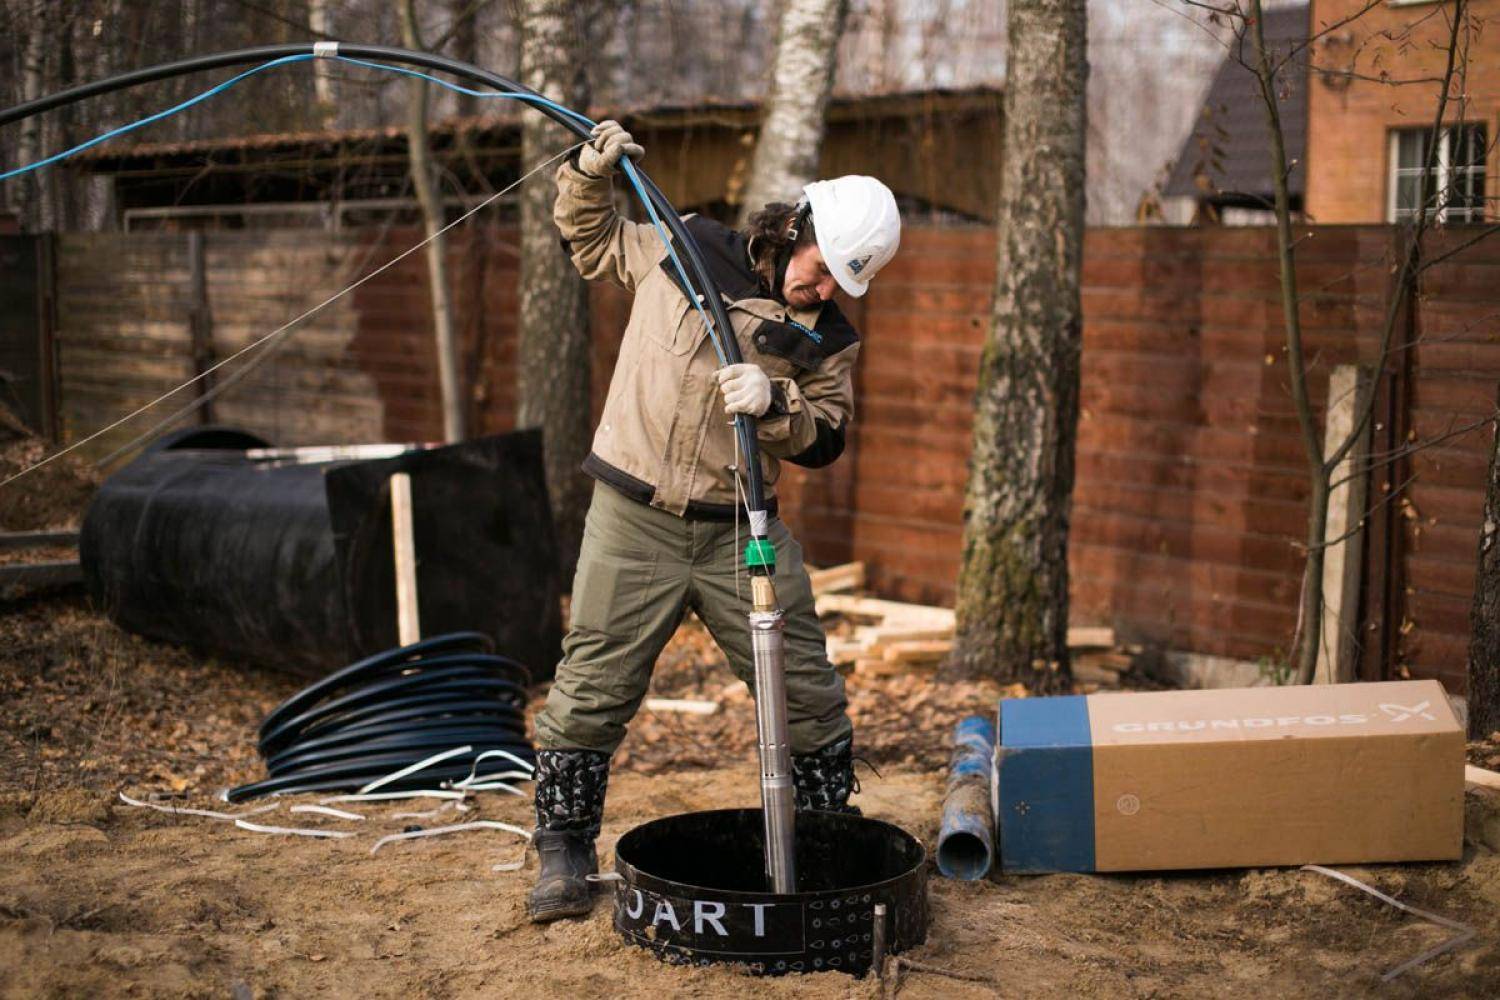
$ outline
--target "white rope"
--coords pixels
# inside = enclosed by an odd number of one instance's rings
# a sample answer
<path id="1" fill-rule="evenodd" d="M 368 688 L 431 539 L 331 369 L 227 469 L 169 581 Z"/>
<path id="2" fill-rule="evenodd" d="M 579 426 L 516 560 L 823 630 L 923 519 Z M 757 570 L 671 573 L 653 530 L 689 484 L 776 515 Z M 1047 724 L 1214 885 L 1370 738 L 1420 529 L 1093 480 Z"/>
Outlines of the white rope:
<path id="1" fill-rule="evenodd" d="M 530 780 L 530 776 L 535 770 L 534 765 L 528 762 L 514 754 L 504 750 L 495 749 L 479 753 L 473 760 L 469 776 L 452 784 L 456 788 L 464 788 L 478 780 L 491 780 L 514 775 L 522 777 L 526 780 Z M 507 759 L 524 769 L 524 774 L 512 772 L 487 776 L 483 779 L 476 779 L 477 772 L 479 763 L 484 760 L 497 757 Z"/>
<path id="2" fill-rule="evenodd" d="M 372 855 L 385 845 L 392 842 L 436 836 L 477 829 L 496 829 L 517 834 L 528 841 L 532 838 L 529 831 L 513 825 L 497 821 L 478 820 L 470 822 L 435 828 L 390 835 L 382 838 L 370 849 Z"/>
<path id="3" fill-rule="evenodd" d="M 1477 935 L 1474 927 L 1404 903 L 1347 874 L 1318 865 L 1303 865 L 1302 870 L 1317 872 L 1350 885 L 1392 906 L 1457 932 L 1456 935 L 1392 969 L 1382 975 L 1382 981 L 1389 982 L 1407 971 L 1439 955 L 1465 944 Z"/>
<path id="4" fill-rule="evenodd" d="M 448 801 L 430 810 L 414 812 L 404 812 L 391 814 L 390 819 L 427 819 L 435 817 L 451 809 L 455 809 L 460 812 L 467 812 L 470 808 L 461 801 Z"/>
<path id="5" fill-rule="evenodd" d="M 531 773 L 511 770 L 493 773 L 475 777 L 471 777 L 455 784 L 455 789 L 473 789 L 479 787 L 479 783 L 486 782 L 499 781 L 514 778 L 526 781 L 532 780 Z"/>
<path id="6" fill-rule="evenodd" d="M 377 779 L 360 788 L 358 794 L 366 794 L 386 785 L 447 759 L 467 753 L 472 752 L 472 745 L 466 745 L 435 754 L 383 777 Z"/>
<path id="7" fill-rule="evenodd" d="M 309 837 L 331 839 L 342 839 L 356 836 L 355 832 L 317 829 L 269 826 L 265 826 L 248 822 L 243 820 L 235 820 L 235 826 L 249 831 L 270 834 L 305 836 Z"/>
<path id="8" fill-rule="evenodd" d="M 193 808 L 172 806 L 135 799 L 121 791 L 119 798 L 128 805 L 139 808 L 145 808 L 168 814 L 197 816 L 227 821 L 237 821 L 243 817 L 261 814 L 279 809 L 280 803 L 274 803 L 235 814 Z"/>
<path id="9" fill-rule="evenodd" d="M 325 805 L 342 803 L 387 801 L 418 798 L 433 798 L 455 800 L 461 800 L 466 797 L 464 792 L 447 790 L 416 790 L 365 794 L 353 793 L 323 798 L 318 802 Z"/>
<path id="10" fill-rule="evenodd" d="M 285 324 L 212 365 L 193 377 L 99 430 L 1 481 L 0 488 L 97 439 L 183 390 L 206 378 L 224 366 L 289 330 L 385 271 L 468 219 L 548 165 L 568 155 L 585 143 L 580 142 L 544 161 L 512 184 L 484 199 L 472 209 L 366 275 L 320 302 Z M 205 396 L 174 414 L 143 437 L 148 437 L 158 429 L 197 407 L 211 396 Z M 116 455 L 143 439 L 138 437 L 123 449 L 116 449 Z"/>
<path id="11" fill-rule="evenodd" d="M 309 804 L 293 805 L 289 811 L 293 813 L 301 813 L 322 815 L 347 820 L 363 821 L 367 818 L 361 814 L 327 807 L 322 805 Z"/>
<path id="12" fill-rule="evenodd" d="M 524 798 L 529 797 L 527 793 L 507 783 L 496 781 L 464 786 L 467 791 L 501 791 Z"/>

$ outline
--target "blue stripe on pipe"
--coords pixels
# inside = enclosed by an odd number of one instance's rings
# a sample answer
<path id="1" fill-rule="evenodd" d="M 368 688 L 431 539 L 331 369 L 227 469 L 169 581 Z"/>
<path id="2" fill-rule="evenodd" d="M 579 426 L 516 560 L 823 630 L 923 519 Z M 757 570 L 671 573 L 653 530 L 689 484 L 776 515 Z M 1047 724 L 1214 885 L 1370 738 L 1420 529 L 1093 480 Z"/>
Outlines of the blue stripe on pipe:
<path id="1" fill-rule="evenodd" d="M 1086 696 L 1006 699 L 1000 703 L 1000 747 L 997 754 L 1001 867 L 1010 872 L 1093 871 L 1095 863 L 1092 745 Z"/>

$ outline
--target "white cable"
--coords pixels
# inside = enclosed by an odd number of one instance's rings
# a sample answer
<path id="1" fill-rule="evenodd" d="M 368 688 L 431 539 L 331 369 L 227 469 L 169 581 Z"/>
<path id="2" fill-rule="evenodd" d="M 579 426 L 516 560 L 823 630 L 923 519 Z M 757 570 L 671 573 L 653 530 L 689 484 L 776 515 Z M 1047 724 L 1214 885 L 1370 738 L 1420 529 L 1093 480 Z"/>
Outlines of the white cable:
<path id="1" fill-rule="evenodd" d="M 303 813 L 323 815 L 341 819 L 361 821 L 366 819 L 365 815 L 327 807 L 322 805 L 303 804 L 292 806 L 289 811 L 293 813 Z"/>
<path id="2" fill-rule="evenodd" d="M 279 808 L 280 803 L 274 803 L 235 814 L 184 807 L 169 806 L 135 799 L 122 792 L 118 795 L 123 802 L 134 807 L 145 808 L 169 814 L 198 816 L 227 821 L 235 821 L 243 817 L 262 814 Z"/>
<path id="3" fill-rule="evenodd" d="M 467 811 L 469 807 L 460 801 L 448 801 L 431 810 L 415 812 L 404 812 L 391 814 L 389 818 L 394 819 L 429 819 L 451 809 L 455 809 L 460 812 Z"/>
<path id="4" fill-rule="evenodd" d="M 466 786 L 466 791 L 502 791 L 519 797 L 528 798 L 529 794 L 505 782 L 491 782 L 489 783 L 477 784 Z"/>
<path id="5" fill-rule="evenodd" d="M 484 779 L 476 779 L 479 762 L 489 758 L 500 757 L 507 759 L 525 769 L 525 774 L 516 775 L 530 781 L 530 776 L 535 770 L 534 765 L 510 752 L 496 749 L 482 752 L 474 758 L 469 776 L 452 784 L 454 788 L 463 788 L 477 780 L 491 780 L 506 776 L 510 776 L 513 772 L 488 776 Z"/>
<path id="6" fill-rule="evenodd" d="M 290 329 L 380 274 L 471 217 L 551 163 L 568 155 L 585 143 L 580 142 L 545 161 L 509 186 L 487 197 L 472 209 L 366 275 L 320 302 L 285 324 L 212 365 L 193 377 L 99 430 L 1 481 L 0 488 L 97 439 L 183 390 L 206 378 L 219 369 Z M 200 398 L 164 422 L 169 423 L 200 405 L 205 397 Z M 141 439 L 126 446 L 131 447 Z"/>
<path id="7" fill-rule="evenodd" d="M 1317 872 L 1346 883 L 1390 905 L 1449 929 L 1457 931 L 1456 935 L 1392 969 L 1382 975 L 1382 981 L 1389 982 L 1409 970 L 1441 954 L 1465 944 L 1476 936 L 1476 928 L 1442 916 L 1404 903 L 1347 874 L 1323 866 L 1310 864 L 1302 866 L 1302 870 Z"/>
<path id="8" fill-rule="evenodd" d="M 291 835 L 330 839 L 342 839 L 356 836 L 355 832 L 302 828 L 267 826 L 251 823 L 237 819 L 234 824 L 239 828 L 254 832 L 272 834 Z"/>
<path id="9" fill-rule="evenodd" d="M 398 841 L 421 838 L 478 829 L 496 829 L 517 834 L 529 841 L 531 836 L 530 832 L 519 827 L 498 821 L 479 820 L 466 823 L 390 835 L 382 838 L 370 849 L 372 855 L 387 843 Z"/>
<path id="10" fill-rule="evenodd" d="M 512 778 L 516 778 L 527 781 L 532 780 L 531 774 L 527 772 L 515 771 L 503 771 L 476 777 L 472 776 L 454 784 L 455 789 L 470 789 L 476 787 L 477 783 L 484 782 L 501 781 Z"/>
<path id="11" fill-rule="evenodd" d="M 390 774 L 372 781 L 359 789 L 357 794 L 366 794 L 395 781 L 447 759 L 467 753 L 472 752 L 472 745 L 466 745 L 435 754 Z"/>
<path id="12" fill-rule="evenodd" d="M 356 802 L 370 802 L 420 798 L 431 798 L 461 800 L 465 797 L 465 792 L 446 790 L 416 790 L 365 794 L 353 793 L 319 799 L 320 804 L 330 804 Z"/>

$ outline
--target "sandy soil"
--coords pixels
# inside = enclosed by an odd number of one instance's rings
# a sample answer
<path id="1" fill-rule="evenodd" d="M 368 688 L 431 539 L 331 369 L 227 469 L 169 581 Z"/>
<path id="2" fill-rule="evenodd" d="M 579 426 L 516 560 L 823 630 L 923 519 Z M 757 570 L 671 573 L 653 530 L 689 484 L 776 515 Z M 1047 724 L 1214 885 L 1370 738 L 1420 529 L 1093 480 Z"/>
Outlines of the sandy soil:
<path id="1" fill-rule="evenodd" d="M 395 816 L 431 806 L 362 807 L 363 823 L 289 814 L 290 801 L 259 822 L 359 830 L 349 841 L 316 841 L 251 833 L 214 820 L 154 813 L 118 804 L 117 792 L 175 794 L 170 803 L 220 809 L 211 791 L 258 775 L 251 734 L 262 713 L 299 686 L 298 681 L 126 636 L 73 596 L 0 609 L 0 963 L 0 996 L 610 996 L 625 995 L 875 997 L 879 986 L 834 973 L 782 980 L 751 980 L 733 969 L 673 969 L 622 943 L 611 929 L 611 899 L 602 895 L 590 919 L 538 927 L 526 921 L 523 904 L 535 861 L 521 871 L 491 871 L 524 855 L 519 837 L 495 830 L 369 848 L 380 834 L 447 820 Z M 1462 863 L 1372 867 L 1350 871 L 1404 901 L 1476 924 L 1479 940 L 1382 987 L 1379 973 L 1445 938 L 1445 932 L 1316 874 L 1277 870 L 1139 877 L 1048 876 L 959 884 L 932 875 L 933 930 L 898 986 L 903 997 L 1279 995 L 1497 996 L 1500 987 L 1500 855 L 1473 847 Z M 646 819 L 684 810 L 756 804 L 756 777 L 748 748 L 754 720 L 700 633 L 688 628 L 664 656 L 657 693 L 688 696 L 732 690 L 725 711 L 713 717 L 644 717 L 621 752 L 601 845 L 608 866 L 615 837 Z M 932 845 L 939 811 L 944 734 L 958 714 L 992 705 L 996 690 L 935 690 L 919 676 L 899 683 L 851 680 L 855 717 L 881 775 L 865 772 L 859 802 L 869 815 L 898 823 Z M 467 816 L 529 825 L 529 804 L 522 799 L 487 792 Z"/>

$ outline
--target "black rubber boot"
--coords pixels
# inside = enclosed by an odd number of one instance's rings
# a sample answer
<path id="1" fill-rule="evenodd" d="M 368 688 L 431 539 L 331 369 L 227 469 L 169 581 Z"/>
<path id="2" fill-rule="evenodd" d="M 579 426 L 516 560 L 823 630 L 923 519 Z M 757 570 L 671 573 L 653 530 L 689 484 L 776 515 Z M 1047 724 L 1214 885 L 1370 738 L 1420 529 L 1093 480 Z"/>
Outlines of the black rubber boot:
<path id="1" fill-rule="evenodd" d="M 587 915 L 592 907 L 592 887 L 585 877 L 597 872 L 597 858 L 594 845 L 599 833 L 609 769 L 609 756 L 601 752 L 582 750 L 540 750 L 537 757 L 535 802 L 538 826 L 532 841 L 541 862 L 536 883 L 528 897 L 528 911 L 533 922 L 545 922 L 569 916 Z"/>
<path id="2" fill-rule="evenodd" d="M 848 804 L 849 796 L 860 789 L 853 770 L 852 737 L 846 737 L 810 754 L 794 754 L 792 759 L 796 811 L 822 811 L 861 815 L 859 808 Z"/>

